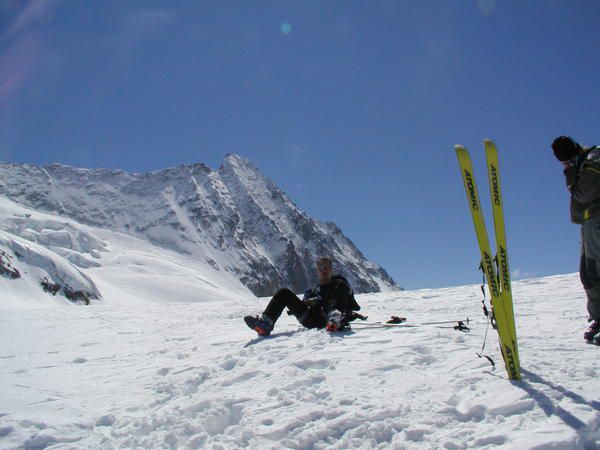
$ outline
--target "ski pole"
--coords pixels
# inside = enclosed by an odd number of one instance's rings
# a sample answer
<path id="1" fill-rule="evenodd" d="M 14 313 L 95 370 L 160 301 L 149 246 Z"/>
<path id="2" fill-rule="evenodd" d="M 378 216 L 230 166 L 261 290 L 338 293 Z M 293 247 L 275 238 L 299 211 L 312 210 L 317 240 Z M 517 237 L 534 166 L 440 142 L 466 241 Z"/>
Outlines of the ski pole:
<path id="1" fill-rule="evenodd" d="M 429 322 L 419 323 L 422 325 L 436 325 L 440 324 L 459 323 L 463 323 L 469 324 L 470 322 L 469 318 L 467 316 L 466 320 L 462 321 L 461 320 L 457 321 L 456 320 L 450 321 L 445 321 Z"/>

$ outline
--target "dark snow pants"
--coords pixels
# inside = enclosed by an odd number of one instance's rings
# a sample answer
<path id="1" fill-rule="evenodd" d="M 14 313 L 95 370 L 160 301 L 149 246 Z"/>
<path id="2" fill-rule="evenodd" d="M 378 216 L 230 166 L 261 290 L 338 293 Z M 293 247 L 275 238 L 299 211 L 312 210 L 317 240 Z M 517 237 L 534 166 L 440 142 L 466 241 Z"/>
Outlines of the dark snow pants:
<path id="1" fill-rule="evenodd" d="M 275 322 L 276 322 L 286 307 L 298 320 L 302 325 L 308 328 L 324 328 L 326 325 L 326 317 L 320 305 L 308 306 L 294 294 L 291 290 L 285 288 L 279 290 L 271 300 L 263 313 Z"/>
<path id="2" fill-rule="evenodd" d="M 582 226 L 582 242 L 580 266 L 580 278 L 587 295 L 587 308 L 590 319 L 600 320 L 600 218 L 592 218 L 585 221 Z"/>

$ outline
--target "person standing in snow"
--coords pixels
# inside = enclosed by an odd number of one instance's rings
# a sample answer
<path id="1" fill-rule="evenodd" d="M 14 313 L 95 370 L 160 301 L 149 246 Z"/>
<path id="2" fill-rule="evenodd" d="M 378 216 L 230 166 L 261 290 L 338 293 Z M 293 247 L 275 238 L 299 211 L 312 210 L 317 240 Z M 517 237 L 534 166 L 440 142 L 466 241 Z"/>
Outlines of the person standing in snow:
<path id="1" fill-rule="evenodd" d="M 583 147 L 570 136 L 559 136 L 553 141 L 552 146 L 555 157 L 563 164 L 566 183 L 571 195 L 570 210 L 572 223 L 581 224 L 581 234 L 582 238 L 580 268 L 580 277 L 587 296 L 587 306 L 589 326 L 584 333 L 584 340 L 600 345 L 600 147 Z"/>
<path id="2" fill-rule="evenodd" d="M 289 309 L 289 314 L 294 315 L 301 324 L 308 328 L 325 328 L 329 331 L 341 331 L 349 328 L 348 322 L 352 311 L 357 311 L 361 308 L 355 301 L 351 287 L 343 276 L 332 274 L 332 260 L 324 257 L 317 260 L 317 273 L 319 281 L 315 287 L 306 291 L 301 301 L 292 291 L 286 288 L 281 289 L 274 295 L 261 316 L 248 316 L 244 317 L 246 324 L 260 335 L 265 336 L 269 335 L 273 329 L 276 322 L 285 308 Z"/>

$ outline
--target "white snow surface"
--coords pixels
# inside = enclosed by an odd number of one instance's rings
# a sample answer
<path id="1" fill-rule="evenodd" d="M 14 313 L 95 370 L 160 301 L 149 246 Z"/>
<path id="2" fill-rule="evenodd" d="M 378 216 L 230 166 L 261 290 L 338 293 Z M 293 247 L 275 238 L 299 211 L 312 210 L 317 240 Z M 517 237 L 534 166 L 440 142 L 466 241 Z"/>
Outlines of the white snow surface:
<path id="1" fill-rule="evenodd" d="M 430 326 L 362 329 L 336 334 L 302 328 L 284 312 L 271 338 L 259 338 L 243 324 L 243 315 L 262 311 L 268 299 L 258 299 L 239 291 L 218 297 L 209 289 L 196 291 L 170 283 L 150 283 L 144 274 L 160 265 L 166 281 L 190 282 L 191 267 L 177 264 L 172 254 L 168 263 L 151 257 L 140 242 L 139 251 L 119 256 L 110 248 L 101 258 L 102 267 L 92 268 L 104 298 L 85 307 L 65 302 L 38 302 L 0 301 L 0 449 L 196 449 L 200 448 L 305 449 L 379 448 L 408 449 L 600 449 L 599 348 L 581 341 L 585 320 L 585 297 L 576 274 L 521 281 L 514 284 L 515 307 L 524 380 L 513 383 L 507 379 L 494 331 L 490 329 L 485 353 L 495 360 L 497 367 L 477 357 L 486 331 L 486 322 L 481 312 L 479 286 L 362 295 L 357 298 L 371 321 L 384 320 L 393 314 L 407 317 L 409 324 L 470 318 L 471 333 Z M 8 284 L 20 281 L 0 278 L 0 291 L 4 298 Z M 124 272 L 118 276 L 107 268 L 120 261 Z"/>

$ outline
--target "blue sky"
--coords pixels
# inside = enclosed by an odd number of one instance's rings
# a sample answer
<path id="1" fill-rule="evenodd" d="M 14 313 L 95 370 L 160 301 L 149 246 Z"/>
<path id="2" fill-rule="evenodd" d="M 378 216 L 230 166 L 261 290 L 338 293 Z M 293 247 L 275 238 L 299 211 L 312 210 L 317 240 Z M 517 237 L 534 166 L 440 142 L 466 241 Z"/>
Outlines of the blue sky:
<path id="1" fill-rule="evenodd" d="M 76 166 L 118 168 L 139 172 L 199 161 L 217 169 L 226 153 L 244 154 L 281 187 L 299 207 L 318 219 L 335 221 L 369 258 L 379 263 L 405 288 L 440 287 L 480 281 L 477 246 L 452 144 L 462 143 L 472 151 L 482 198 L 489 205 L 482 140 L 488 136 L 497 142 L 500 152 L 511 268 L 519 278 L 577 271 L 579 228 L 569 223 L 567 194 L 560 169 L 548 148 L 554 136 L 569 133 L 584 144 L 599 144 L 600 2 L 563 0 L 281 1 L 127 1 L 9 0 L 0 2 L 0 161 L 42 164 L 57 162 Z"/>

